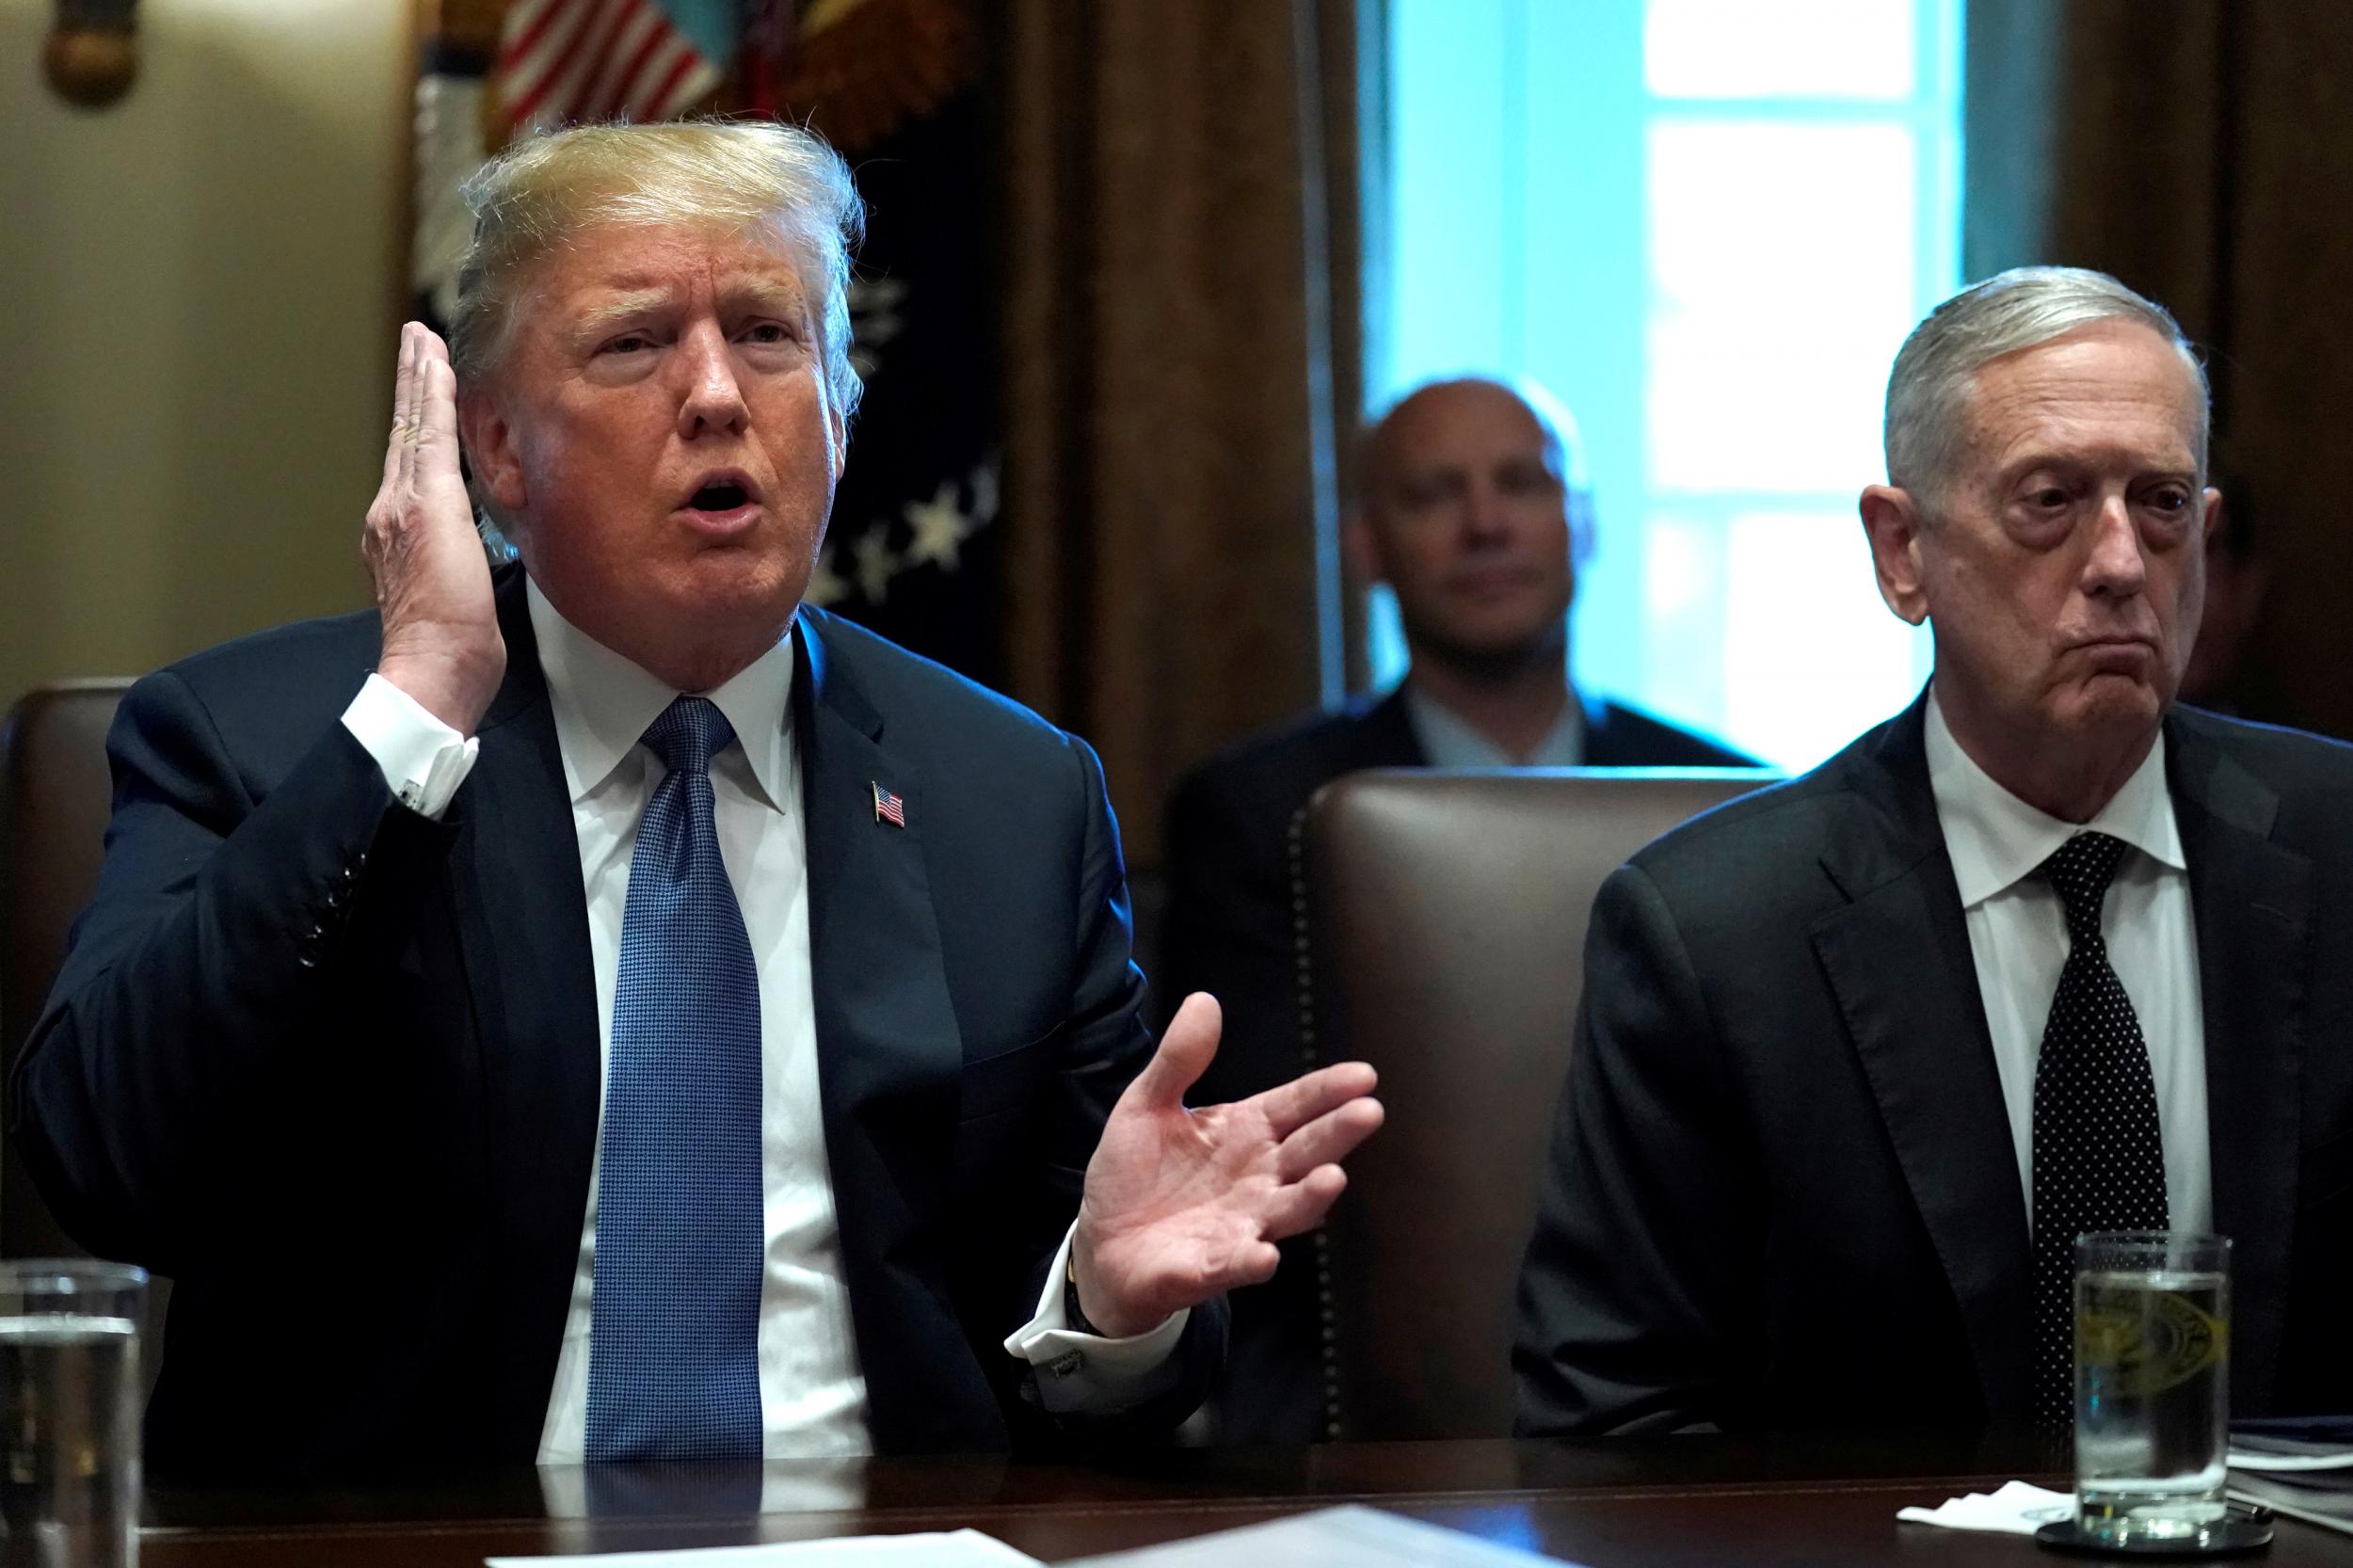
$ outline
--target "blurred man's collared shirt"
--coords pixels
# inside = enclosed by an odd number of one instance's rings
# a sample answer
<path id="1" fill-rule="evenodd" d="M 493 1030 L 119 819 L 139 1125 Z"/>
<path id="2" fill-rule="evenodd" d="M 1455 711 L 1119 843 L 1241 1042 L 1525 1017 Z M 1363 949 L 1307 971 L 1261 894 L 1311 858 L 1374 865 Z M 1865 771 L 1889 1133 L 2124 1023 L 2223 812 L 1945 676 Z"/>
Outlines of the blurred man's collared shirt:
<path id="1" fill-rule="evenodd" d="M 1576 767 L 1583 764 L 1586 724 L 1582 702 L 1573 689 L 1558 721 L 1530 757 L 1524 760 L 1514 758 L 1442 704 L 1419 691 L 1408 678 L 1402 689 L 1409 721 L 1429 765 L 1438 769 L 1481 769 L 1525 767 Z"/>

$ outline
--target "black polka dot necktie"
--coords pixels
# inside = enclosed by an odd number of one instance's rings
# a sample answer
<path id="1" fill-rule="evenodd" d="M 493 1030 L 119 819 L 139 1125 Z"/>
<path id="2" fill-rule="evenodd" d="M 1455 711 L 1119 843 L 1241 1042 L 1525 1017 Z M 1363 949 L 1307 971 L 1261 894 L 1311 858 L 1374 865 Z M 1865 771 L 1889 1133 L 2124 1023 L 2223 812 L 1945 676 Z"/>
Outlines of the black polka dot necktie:
<path id="1" fill-rule="evenodd" d="M 2102 905 L 2126 844 L 2108 835 L 2089 831 L 2073 836 L 2039 869 L 2061 899 L 2071 945 L 2055 993 L 2035 1074 L 2032 1128 L 2033 1287 L 2036 1320 L 2035 1401 L 2038 1425 L 2062 1432 L 2072 1425 L 2073 1403 L 2073 1285 L 2074 1239 L 2081 1233 L 2113 1230 L 2165 1230 L 2169 1221 L 2159 1117 L 2146 1043 L 2128 997 L 2109 963 L 2101 929 Z"/>

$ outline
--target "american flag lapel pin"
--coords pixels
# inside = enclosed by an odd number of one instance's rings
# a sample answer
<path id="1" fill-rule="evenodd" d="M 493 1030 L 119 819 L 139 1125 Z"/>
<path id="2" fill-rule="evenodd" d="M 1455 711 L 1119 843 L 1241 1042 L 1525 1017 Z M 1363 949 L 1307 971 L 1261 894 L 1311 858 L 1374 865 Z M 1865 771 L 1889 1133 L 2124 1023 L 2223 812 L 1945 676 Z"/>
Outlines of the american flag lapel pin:
<path id="1" fill-rule="evenodd" d="M 903 828 L 906 825 L 904 799 L 883 786 L 879 781 L 872 781 L 871 787 L 872 792 L 874 814 L 877 821 L 886 821 L 895 826 Z"/>

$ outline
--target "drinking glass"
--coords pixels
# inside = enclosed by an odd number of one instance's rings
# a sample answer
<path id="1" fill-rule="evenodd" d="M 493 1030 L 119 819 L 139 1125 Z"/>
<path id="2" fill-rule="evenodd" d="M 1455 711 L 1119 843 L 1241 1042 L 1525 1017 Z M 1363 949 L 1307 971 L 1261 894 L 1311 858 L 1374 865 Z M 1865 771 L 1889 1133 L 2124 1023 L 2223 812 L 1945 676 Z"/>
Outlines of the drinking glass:
<path id="1" fill-rule="evenodd" d="M 2076 1513 L 2081 1531 L 2115 1544 L 2204 1540 L 2225 1520 L 2230 1322 L 2229 1240 L 2212 1235 L 2103 1231 L 2079 1237 L 2074 1248 Z"/>
<path id="2" fill-rule="evenodd" d="M 138 1336 L 148 1276 L 140 1269 L 83 1259 L 0 1260 L 0 1568 L 136 1568 L 140 1474 Z"/>

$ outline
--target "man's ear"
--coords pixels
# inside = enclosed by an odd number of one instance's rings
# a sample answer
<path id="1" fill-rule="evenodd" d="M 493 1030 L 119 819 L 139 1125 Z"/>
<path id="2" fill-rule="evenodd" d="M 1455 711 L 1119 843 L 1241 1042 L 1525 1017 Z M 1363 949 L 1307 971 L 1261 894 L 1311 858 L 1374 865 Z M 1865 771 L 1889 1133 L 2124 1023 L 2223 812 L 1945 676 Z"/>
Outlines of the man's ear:
<path id="1" fill-rule="evenodd" d="M 509 516 L 521 512 L 529 498 L 512 426 L 494 393 L 482 391 L 465 391 L 459 395 L 457 414 L 461 442 L 473 477 L 482 493 Z"/>
<path id="2" fill-rule="evenodd" d="M 1921 561 L 1921 534 L 1926 522 L 1915 497 L 1901 488 L 1875 485 L 1863 490 L 1858 507 L 1871 549 L 1880 592 L 1891 611 L 1911 625 L 1918 626 L 1928 618 L 1929 609 Z"/>
<path id="3" fill-rule="evenodd" d="M 1596 510 L 1591 488 L 1581 484 L 1573 484 L 1566 488 L 1563 495 L 1564 508 L 1569 533 L 1572 567 L 1582 572 L 1588 566 L 1594 551 Z"/>
<path id="4" fill-rule="evenodd" d="M 2226 501 L 2219 489 L 2210 486 L 2202 493 L 2202 509 L 2203 515 L 2201 541 L 2201 546 L 2210 546 L 2222 520 Z"/>

